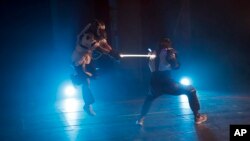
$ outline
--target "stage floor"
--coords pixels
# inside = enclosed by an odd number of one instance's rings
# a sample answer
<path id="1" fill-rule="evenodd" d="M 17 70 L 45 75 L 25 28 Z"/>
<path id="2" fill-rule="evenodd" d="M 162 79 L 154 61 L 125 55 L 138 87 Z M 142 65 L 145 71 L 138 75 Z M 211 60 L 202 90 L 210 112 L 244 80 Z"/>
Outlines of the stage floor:
<path id="1" fill-rule="evenodd" d="M 1 112 L 1 141 L 17 140 L 47 141 L 120 141 L 229 141 L 229 124 L 250 124 L 250 93 L 239 93 L 235 92 L 227 93 L 203 91 L 199 91 L 199 95 L 201 106 L 201 112 L 208 114 L 208 121 L 200 125 L 195 125 L 192 113 L 190 110 L 185 96 L 163 96 L 155 101 L 145 121 L 145 125 L 141 128 L 134 125 L 143 102 L 143 98 L 138 98 L 127 100 L 122 100 L 110 102 L 105 102 L 97 99 L 94 107 L 97 113 L 95 117 L 88 116 L 82 109 L 83 103 L 81 97 L 69 97 L 59 98 L 57 102 L 53 104 L 37 105 L 33 103 L 27 110 L 22 112 L 17 116 L 13 116 L 16 114 L 5 114 L 5 117 Z"/>

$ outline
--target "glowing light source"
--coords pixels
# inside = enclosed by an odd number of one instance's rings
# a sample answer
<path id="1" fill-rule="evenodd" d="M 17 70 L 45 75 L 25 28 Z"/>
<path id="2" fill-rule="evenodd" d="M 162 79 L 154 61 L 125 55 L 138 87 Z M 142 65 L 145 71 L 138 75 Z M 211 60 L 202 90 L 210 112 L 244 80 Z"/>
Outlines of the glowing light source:
<path id="1" fill-rule="evenodd" d="M 156 57 L 155 54 L 120 54 L 120 57 L 124 58 L 125 57 L 148 57 L 152 58 Z"/>
<path id="2" fill-rule="evenodd" d="M 180 95 L 179 98 L 180 105 L 182 113 L 185 114 L 190 114 L 191 112 L 189 104 L 188 99 L 186 95 Z"/>
<path id="3" fill-rule="evenodd" d="M 69 84 L 64 87 L 64 92 L 67 96 L 71 96 L 76 94 L 76 88 L 72 85 Z"/>
<path id="4" fill-rule="evenodd" d="M 73 112 L 81 110 L 82 107 L 80 106 L 82 105 L 81 100 L 80 100 L 76 98 L 68 98 L 64 100 L 63 100 L 60 106 L 61 106 L 63 112 Z"/>
<path id="5" fill-rule="evenodd" d="M 182 85 L 191 85 L 191 80 L 189 78 L 185 77 L 181 79 L 180 82 Z"/>
<path id="6" fill-rule="evenodd" d="M 59 106 L 58 104 L 59 108 L 60 109 L 64 116 L 64 120 L 63 121 L 67 130 L 66 130 L 68 133 L 71 141 L 72 140 L 77 140 L 75 139 L 78 133 L 79 129 L 79 125 L 82 118 L 86 118 L 79 114 L 83 112 L 78 112 L 82 110 L 82 100 L 80 100 L 76 98 L 67 98 L 65 99 L 60 101 Z"/>

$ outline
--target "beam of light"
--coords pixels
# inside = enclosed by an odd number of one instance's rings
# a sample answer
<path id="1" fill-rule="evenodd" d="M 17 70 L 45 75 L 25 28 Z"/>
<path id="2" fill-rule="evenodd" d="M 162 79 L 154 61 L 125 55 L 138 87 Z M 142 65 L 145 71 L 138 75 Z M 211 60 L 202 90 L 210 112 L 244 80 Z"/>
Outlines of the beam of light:
<path id="1" fill-rule="evenodd" d="M 187 85 L 185 86 L 191 85 L 191 80 L 189 78 L 185 77 L 181 79 L 180 82 L 182 85 Z"/>
<path id="2" fill-rule="evenodd" d="M 120 54 L 120 57 L 124 58 L 125 57 L 147 57 L 154 58 L 157 56 L 154 54 Z"/>
<path id="3" fill-rule="evenodd" d="M 190 109 L 190 108 L 187 96 L 185 95 L 180 95 L 178 99 L 179 99 L 180 105 L 179 105 L 181 109 L 180 109 L 183 114 L 188 114 L 192 113 Z"/>
<path id="4" fill-rule="evenodd" d="M 66 131 L 67 132 L 70 139 L 71 140 L 76 140 L 76 138 L 79 132 L 79 126 L 81 122 L 81 119 L 86 118 L 81 114 L 82 112 L 82 100 L 77 98 L 66 98 L 63 100 L 61 100 L 59 105 L 58 105 L 60 110 L 63 114 L 62 115 L 64 119 L 64 124 Z"/>

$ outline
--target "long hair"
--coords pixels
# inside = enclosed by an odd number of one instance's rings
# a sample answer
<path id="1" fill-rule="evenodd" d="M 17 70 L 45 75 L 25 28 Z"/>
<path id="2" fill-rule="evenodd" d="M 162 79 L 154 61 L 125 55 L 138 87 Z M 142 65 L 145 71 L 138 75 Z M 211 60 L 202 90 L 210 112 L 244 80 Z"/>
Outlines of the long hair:
<path id="1" fill-rule="evenodd" d="M 107 35 L 106 31 L 104 31 L 100 34 L 102 35 L 98 35 L 97 33 L 99 29 L 101 26 L 105 26 L 105 23 L 103 21 L 95 19 L 95 20 L 92 21 L 91 24 L 90 28 L 86 31 L 92 33 L 93 33 L 96 38 L 99 39 L 107 39 Z"/>

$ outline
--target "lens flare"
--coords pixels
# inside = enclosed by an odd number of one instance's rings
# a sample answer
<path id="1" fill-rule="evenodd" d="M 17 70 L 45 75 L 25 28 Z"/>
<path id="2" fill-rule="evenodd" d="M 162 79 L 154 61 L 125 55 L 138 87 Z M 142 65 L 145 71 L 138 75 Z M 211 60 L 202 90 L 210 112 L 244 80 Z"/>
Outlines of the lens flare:
<path id="1" fill-rule="evenodd" d="M 180 82 L 182 85 L 187 85 L 185 86 L 190 85 L 191 85 L 191 80 L 189 78 L 185 77 L 183 78 L 182 78 Z"/>
<path id="2" fill-rule="evenodd" d="M 64 87 L 64 92 L 67 96 L 71 96 L 76 94 L 76 89 L 73 85 L 69 84 Z"/>

